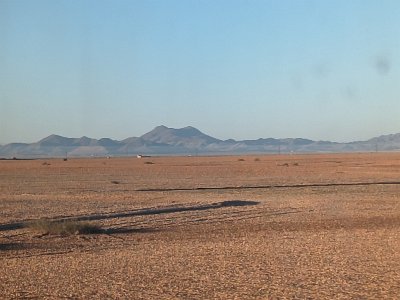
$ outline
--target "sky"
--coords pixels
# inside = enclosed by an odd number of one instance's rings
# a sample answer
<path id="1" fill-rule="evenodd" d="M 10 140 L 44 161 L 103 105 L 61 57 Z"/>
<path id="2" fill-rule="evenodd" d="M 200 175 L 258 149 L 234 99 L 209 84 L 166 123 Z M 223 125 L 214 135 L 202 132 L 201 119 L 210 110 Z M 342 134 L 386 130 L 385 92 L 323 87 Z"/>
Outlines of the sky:
<path id="1" fill-rule="evenodd" d="M 394 0 L 186 0 L 115 0 L 0 0 L 0 144 L 15 142 L 35 142 L 51 134 L 73 137 L 88 136 L 94 138 L 108 137 L 119 140 L 144 134 L 159 125 L 177 128 L 193 126 L 207 134 L 220 139 L 242 139 L 302 137 L 317 140 L 345 141 L 364 140 L 380 135 L 400 132 L 400 1 Z"/>

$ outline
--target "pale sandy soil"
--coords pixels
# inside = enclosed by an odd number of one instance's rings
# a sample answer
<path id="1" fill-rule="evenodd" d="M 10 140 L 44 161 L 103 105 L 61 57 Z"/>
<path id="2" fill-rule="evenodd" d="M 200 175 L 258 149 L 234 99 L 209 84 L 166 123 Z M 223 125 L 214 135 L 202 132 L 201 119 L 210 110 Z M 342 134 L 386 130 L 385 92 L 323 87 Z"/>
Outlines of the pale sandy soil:
<path id="1" fill-rule="evenodd" d="M 25 161 L 0 161 L 0 299 L 379 299 L 400 299 L 400 153 L 372 153 L 368 154 L 354 154 L 153 158 L 71 159 L 66 162 L 56 159 Z M 43 235 L 23 225 L 28 221 L 44 218 L 67 218 L 89 219 L 105 230 L 98 234 L 63 236 Z"/>

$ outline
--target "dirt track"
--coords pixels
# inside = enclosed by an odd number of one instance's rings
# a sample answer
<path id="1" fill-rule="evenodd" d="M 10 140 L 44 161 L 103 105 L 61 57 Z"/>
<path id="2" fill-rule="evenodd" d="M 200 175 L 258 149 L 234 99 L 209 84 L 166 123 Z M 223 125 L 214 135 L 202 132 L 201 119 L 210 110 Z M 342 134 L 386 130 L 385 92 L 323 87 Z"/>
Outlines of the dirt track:
<path id="1" fill-rule="evenodd" d="M 55 299 L 59 298 L 80 299 L 164 299 L 168 298 L 181 299 L 333 299 L 395 299 L 400 297 L 400 183 L 400 154 L 373 154 L 366 154 L 217 157 L 74 159 L 68 160 L 0 161 L 0 294 L 6 299 Z M 105 229 L 101 234 L 63 236 L 41 235 L 24 226 L 25 222 L 41 218 L 89 220 Z"/>

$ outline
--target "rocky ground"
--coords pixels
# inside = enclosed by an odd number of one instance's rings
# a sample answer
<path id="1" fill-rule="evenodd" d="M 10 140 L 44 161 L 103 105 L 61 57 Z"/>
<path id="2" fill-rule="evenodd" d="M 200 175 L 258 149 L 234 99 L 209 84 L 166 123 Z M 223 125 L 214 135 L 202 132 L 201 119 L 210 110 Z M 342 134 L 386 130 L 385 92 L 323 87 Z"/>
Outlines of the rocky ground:
<path id="1" fill-rule="evenodd" d="M 257 156 L 133 158 L 0 161 L 0 296 L 5 299 L 266 299 L 396 299 L 400 297 L 400 256 L 399 252 L 400 222 L 400 153 L 369 153 L 363 154 L 340 154 Z M 26 224 L 42 218 L 57 220 L 87 221 L 101 228 L 99 233 L 62 235 L 42 233 Z"/>

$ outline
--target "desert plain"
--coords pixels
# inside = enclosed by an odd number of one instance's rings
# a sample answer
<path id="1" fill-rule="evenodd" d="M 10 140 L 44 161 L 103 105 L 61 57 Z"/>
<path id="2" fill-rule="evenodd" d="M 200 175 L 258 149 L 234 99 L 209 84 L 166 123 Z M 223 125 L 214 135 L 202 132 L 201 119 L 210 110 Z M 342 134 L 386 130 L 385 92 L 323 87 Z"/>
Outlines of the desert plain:
<path id="1" fill-rule="evenodd" d="M 400 153 L 355 153 L 346 154 L 261 155 L 186 157 L 73 158 L 69 159 L 0 160 L 0 299 L 400 299 Z M 102 229 L 98 232 L 87 234 L 46 234 L 27 225 L 37 220 L 68 220 L 89 222 Z"/>

